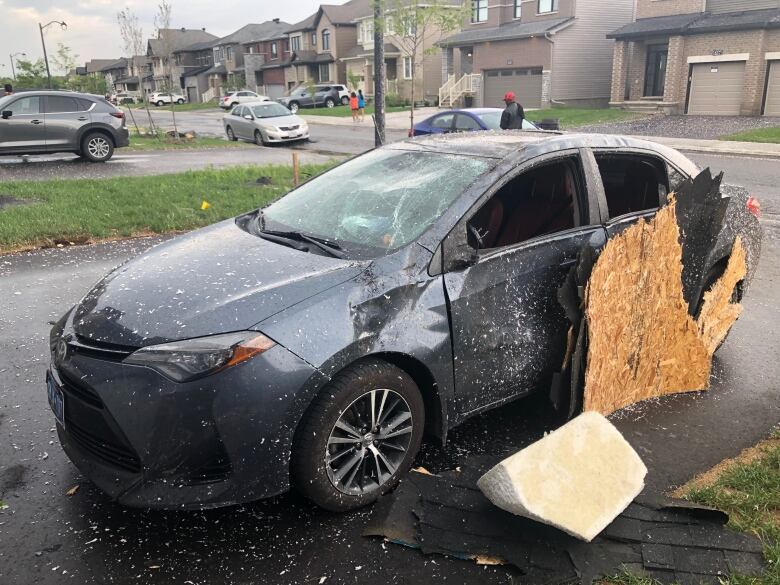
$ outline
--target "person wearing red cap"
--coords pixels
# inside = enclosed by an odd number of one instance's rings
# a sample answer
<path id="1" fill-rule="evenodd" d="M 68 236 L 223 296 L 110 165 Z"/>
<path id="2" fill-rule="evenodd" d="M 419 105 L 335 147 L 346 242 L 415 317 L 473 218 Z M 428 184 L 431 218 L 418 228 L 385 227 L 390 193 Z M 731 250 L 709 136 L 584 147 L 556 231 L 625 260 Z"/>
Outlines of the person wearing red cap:
<path id="1" fill-rule="evenodd" d="M 523 107 L 515 101 L 516 97 L 513 91 L 509 91 L 504 96 L 504 101 L 506 105 L 501 117 L 500 124 L 500 129 L 522 129 L 523 120 L 525 116 Z"/>

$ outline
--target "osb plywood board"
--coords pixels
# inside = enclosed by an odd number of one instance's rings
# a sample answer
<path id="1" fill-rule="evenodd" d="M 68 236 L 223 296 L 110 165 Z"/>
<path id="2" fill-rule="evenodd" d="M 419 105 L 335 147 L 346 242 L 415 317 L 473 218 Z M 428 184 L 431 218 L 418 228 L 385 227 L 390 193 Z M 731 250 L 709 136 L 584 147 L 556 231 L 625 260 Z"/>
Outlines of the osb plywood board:
<path id="1" fill-rule="evenodd" d="M 669 203 L 649 222 L 642 220 L 608 242 L 595 265 L 586 289 L 586 316 L 589 332 L 589 345 L 585 378 L 584 409 L 606 414 L 642 400 L 667 394 L 706 389 L 708 387 L 712 354 L 739 314 L 739 307 L 728 303 L 734 286 L 745 274 L 744 253 L 738 240 L 727 272 L 713 289 L 707 306 L 698 324 L 689 314 L 682 287 L 682 250 L 674 200 L 672 196 Z"/>

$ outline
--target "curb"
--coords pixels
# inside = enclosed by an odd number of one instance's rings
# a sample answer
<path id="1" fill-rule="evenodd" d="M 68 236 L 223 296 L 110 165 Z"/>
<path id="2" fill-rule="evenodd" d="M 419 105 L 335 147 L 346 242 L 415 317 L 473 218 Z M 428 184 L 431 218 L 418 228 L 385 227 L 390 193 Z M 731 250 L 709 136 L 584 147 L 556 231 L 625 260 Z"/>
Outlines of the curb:
<path id="1" fill-rule="evenodd" d="M 728 156 L 780 159 L 780 144 L 711 140 L 693 140 L 665 137 L 635 135 L 634 138 L 655 142 L 681 151 Z"/>

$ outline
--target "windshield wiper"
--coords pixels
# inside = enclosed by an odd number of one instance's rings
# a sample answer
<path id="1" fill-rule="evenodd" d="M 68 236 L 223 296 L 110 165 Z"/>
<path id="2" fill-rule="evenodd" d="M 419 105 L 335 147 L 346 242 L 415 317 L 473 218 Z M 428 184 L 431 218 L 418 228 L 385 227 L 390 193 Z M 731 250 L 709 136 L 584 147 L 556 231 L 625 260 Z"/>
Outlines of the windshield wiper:
<path id="1" fill-rule="evenodd" d="M 307 235 L 301 232 L 291 231 L 260 230 L 258 234 L 261 237 L 268 236 L 293 241 L 303 241 L 313 245 L 331 256 L 342 259 L 346 257 L 340 246 L 334 242 L 328 240 Z"/>

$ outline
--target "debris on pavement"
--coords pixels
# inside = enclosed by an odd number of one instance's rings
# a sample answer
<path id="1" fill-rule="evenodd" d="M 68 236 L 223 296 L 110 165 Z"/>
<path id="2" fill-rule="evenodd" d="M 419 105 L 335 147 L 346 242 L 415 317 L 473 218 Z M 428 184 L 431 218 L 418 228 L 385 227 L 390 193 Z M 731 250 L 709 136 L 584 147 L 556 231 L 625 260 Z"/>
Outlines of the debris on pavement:
<path id="1" fill-rule="evenodd" d="M 716 583 L 727 574 L 757 575 L 763 570 L 762 545 L 756 537 L 731 531 L 725 527 L 729 517 L 721 511 L 679 500 L 651 501 L 634 501 L 592 543 L 585 543 L 555 528 L 496 508 L 479 490 L 475 484 L 489 462 L 473 458 L 470 466 L 463 466 L 461 472 L 446 472 L 439 475 L 409 474 L 395 491 L 381 498 L 374 508 L 364 535 L 385 537 L 394 543 L 419 549 L 424 554 L 441 554 L 466 560 L 490 558 L 502 560 L 518 569 L 529 583 L 590 583 L 604 576 L 616 575 L 625 570 L 667 583 Z"/>
<path id="2" fill-rule="evenodd" d="M 66 491 L 66 495 L 69 496 L 73 496 L 79 489 L 80 485 L 78 484 L 72 487 Z"/>
<path id="3" fill-rule="evenodd" d="M 586 412 L 534 443 L 500 462 L 479 479 L 477 484 L 482 493 L 500 509 L 556 527 L 577 538 L 590 542 L 626 508 L 643 489 L 647 469 L 637 454 L 620 433 L 606 418 L 595 412 Z"/>

